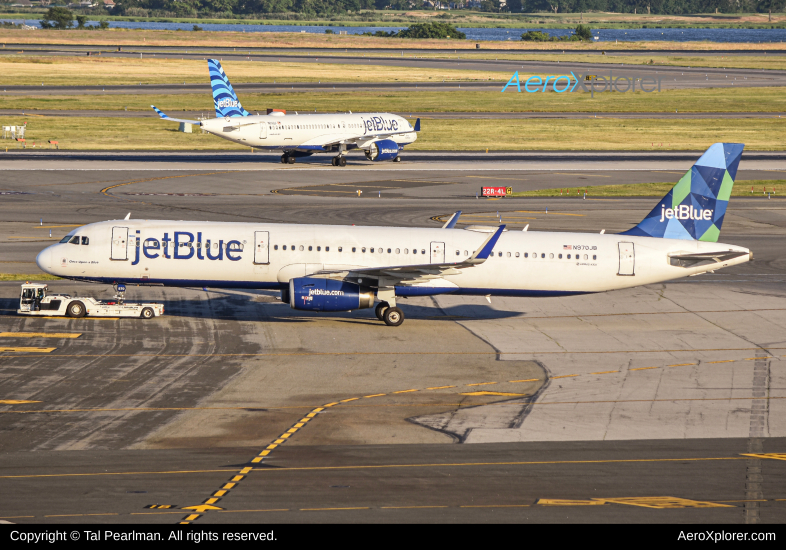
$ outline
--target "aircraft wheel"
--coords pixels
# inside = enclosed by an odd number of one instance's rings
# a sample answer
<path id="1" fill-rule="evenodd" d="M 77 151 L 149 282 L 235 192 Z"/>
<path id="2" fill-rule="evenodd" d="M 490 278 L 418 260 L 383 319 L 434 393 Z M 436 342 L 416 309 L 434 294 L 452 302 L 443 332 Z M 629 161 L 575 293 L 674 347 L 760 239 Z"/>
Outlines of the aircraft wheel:
<path id="1" fill-rule="evenodd" d="M 401 158 L 402 157 L 398 156 L 394 159 L 394 162 L 401 162 Z"/>
<path id="2" fill-rule="evenodd" d="M 295 160 L 296 160 L 294 156 L 288 156 L 288 164 L 295 164 Z"/>
<path id="3" fill-rule="evenodd" d="M 340 157 L 338 160 L 338 165 L 342 167 L 345 167 L 346 165 L 346 158 L 344 157 Z"/>
<path id="4" fill-rule="evenodd" d="M 383 321 L 389 326 L 398 326 L 402 324 L 404 320 L 404 314 L 399 308 L 395 307 L 391 307 L 386 309 L 383 314 Z"/>
<path id="5" fill-rule="evenodd" d="M 331 163 L 333 167 L 337 166 L 337 157 L 335 157 L 331 159 Z"/>
<path id="6" fill-rule="evenodd" d="M 67 312 L 67 316 L 75 318 L 80 318 L 85 316 L 86 310 L 84 304 L 80 301 L 72 301 L 68 306 Z"/>
<path id="7" fill-rule="evenodd" d="M 146 307 L 141 312 L 141 318 L 146 319 L 150 319 L 154 317 L 155 316 L 154 312 L 152 308 Z"/>
<path id="8" fill-rule="evenodd" d="M 288 155 L 284 154 L 282 154 L 281 159 L 281 163 L 288 163 Z"/>
<path id="9" fill-rule="evenodd" d="M 383 318 L 384 313 L 389 307 L 388 301 L 387 303 L 383 301 L 378 304 L 375 309 L 375 314 L 377 318 L 381 321 L 384 321 L 384 316 Z"/>

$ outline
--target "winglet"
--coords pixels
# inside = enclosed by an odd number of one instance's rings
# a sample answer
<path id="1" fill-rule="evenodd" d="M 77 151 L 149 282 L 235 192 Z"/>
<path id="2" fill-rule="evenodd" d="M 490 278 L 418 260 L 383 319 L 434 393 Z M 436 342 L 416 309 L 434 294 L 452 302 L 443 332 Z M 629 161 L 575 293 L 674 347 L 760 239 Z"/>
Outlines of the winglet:
<path id="1" fill-rule="evenodd" d="M 415 133 L 416 132 L 420 132 L 420 119 L 419 117 L 416 121 L 414 128 Z"/>
<path id="2" fill-rule="evenodd" d="M 478 251 L 477 251 L 464 263 L 483 263 L 488 258 L 501 235 L 505 229 L 506 225 L 500 225 L 498 229 L 485 241 Z"/>
<path id="3" fill-rule="evenodd" d="M 443 226 L 442 229 L 450 229 L 454 228 L 462 212 L 463 211 L 456 211 Z"/>
<path id="4" fill-rule="evenodd" d="M 202 122 L 197 120 L 192 120 L 172 118 L 167 115 L 153 105 L 151 106 L 154 110 L 162 119 L 175 122 L 181 122 L 190 124 L 198 126 L 202 126 Z"/>

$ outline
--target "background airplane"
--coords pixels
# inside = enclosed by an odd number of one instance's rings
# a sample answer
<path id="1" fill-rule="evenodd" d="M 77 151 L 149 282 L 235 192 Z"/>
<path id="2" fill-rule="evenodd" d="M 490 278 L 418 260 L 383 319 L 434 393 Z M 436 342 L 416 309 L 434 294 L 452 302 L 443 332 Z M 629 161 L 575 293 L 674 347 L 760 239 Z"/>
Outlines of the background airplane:
<path id="1" fill-rule="evenodd" d="M 400 153 L 405 146 L 414 142 L 420 129 L 420 118 L 416 121 L 414 129 L 405 118 L 389 113 L 303 114 L 288 115 L 283 111 L 273 111 L 265 115 L 252 115 L 243 108 L 218 60 L 209 59 L 208 64 L 216 114 L 216 119 L 200 120 L 189 120 L 170 117 L 154 106 L 150 105 L 162 119 L 177 122 L 183 122 L 199 126 L 207 132 L 240 144 L 265 150 L 282 150 L 281 163 L 294 164 L 296 158 L 321 153 L 334 153 L 333 166 L 346 166 L 346 153 L 355 149 L 364 151 L 367 159 L 373 161 L 401 161 Z"/>
<path id="2" fill-rule="evenodd" d="M 441 228 L 370 227 L 218 222 L 130 220 L 100 222 L 80 227 L 40 253 L 36 260 L 42 271 L 65 278 L 106 283 L 128 283 L 202 287 L 275 289 L 281 291 L 281 299 L 295 309 L 327 312 L 348 311 L 376 306 L 376 316 L 390 326 L 400 325 L 405 316 L 396 304 L 396 298 L 445 294 L 492 296 L 561 296 L 621 289 L 699 274 L 748 261 L 753 256 L 747 248 L 717 242 L 744 145 L 715 143 L 637 226 L 621 234 L 506 231 L 504 226 L 454 228 L 458 213 Z"/>

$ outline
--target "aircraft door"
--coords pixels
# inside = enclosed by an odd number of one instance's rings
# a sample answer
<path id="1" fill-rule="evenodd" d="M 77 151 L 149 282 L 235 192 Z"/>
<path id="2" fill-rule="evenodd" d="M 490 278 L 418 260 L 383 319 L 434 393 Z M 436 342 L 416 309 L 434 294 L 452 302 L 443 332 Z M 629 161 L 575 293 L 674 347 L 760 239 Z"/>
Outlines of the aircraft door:
<path id="1" fill-rule="evenodd" d="M 618 275 L 623 276 L 635 276 L 635 255 L 634 244 L 630 242 L 618 242 L 619 252 L 619 268 Z"/>
<path id="2" fill-rule="evenodd" d="M 434 264 L 438 264 L 445 263 L 445 246 L 443 242 L 431 242 L 431 259 L 430 263 Z"/>
<path id="3" fill-rule="evenodd" d="M 110 257 L 111 260 L 128 260 L 128 227 L 113 227 L 112 230 L 111 256 Z"/>
<path id="4" fill-rule="evenodd" d="M 260 136 L 259 134 L 260 139 L 266 139 L 267 137 L 267 132 L 268 128 L 266 122 L 264 122 L 260 124 Z"/>
<path id="5" fill-rule="evenodd" d="M 269 231 L 256 231 L 255 233 L 254 264 L 269 264 Z"/>

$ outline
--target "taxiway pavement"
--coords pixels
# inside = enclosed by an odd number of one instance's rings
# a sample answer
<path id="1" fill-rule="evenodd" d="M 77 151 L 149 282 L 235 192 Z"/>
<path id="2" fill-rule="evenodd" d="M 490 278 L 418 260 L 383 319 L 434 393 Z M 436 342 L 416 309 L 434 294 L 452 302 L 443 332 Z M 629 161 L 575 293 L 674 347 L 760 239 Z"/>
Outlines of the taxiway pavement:
<path id="1" fill-rule="evenodd" d="M 277 301 L 273 292 L 130 287 L 127 298 L 164 301 L 167 315 L 151 320 L 46 319 L 15 316 L 20 281 L 0 282 L 0 490 L 20 497 L 0 501 L 0 518 L 22 522 L 200 522 L 525 521 L 747 523 L 784 521 L 786 449 L 786 265 L 781 246 L 786 229 L 786 203 L 757 196 L 731 199 L 720 240 L 752 248 L 754 262 L 685 280 L 595 295 L 540 299 L 435 297 L 401 300 L 408 320 L 399 328 L 386 327 L 368 310 L 337 314 L 298 312 Z M 480 200 L 454 191 L 486 184 L 536 188 L 633 181 L 676 181 L 696 158 L 685 157 L 646 160 L 652 171 L 600 169 L 626 159 L 581 156 L 570 169 L 537 170 L 523 166 L 507 170 L 475 160 L 473 172 L 436 167 L 342 170 L 323 165 L 294 170 L 256 170 L 181 169 L 177 162 L 84 170 L 87 160 L 63 160 L 58 168 L 5 161 L 0 172 L 0 272 L 35 273 L 34 257 L 43 247 L 82 224 L 109 219 L 142 218 L 378 225 L 437 226 L 444 215 L 463 209 L 463 223 L 495 223 L 497 212 L 512 229 L 619 232 L 632 226 L 648 212 L 657 198 L 582 200 L 577 198 Z M 367 184 L 366 199 L 327 193 L 270 193 L 282 189 L 312 189 L 327 186 Z M 744 160 L 737 180 L 783 170 L 783 159 Z M 53 280 L 51 289 L 106 298 L 113 293 L 107 286 Z M 374 184 L 398 183 L 391 195 L 368 197 Z M 182 509 L 212 500 L 220 510 L 198 512 Z"/>

